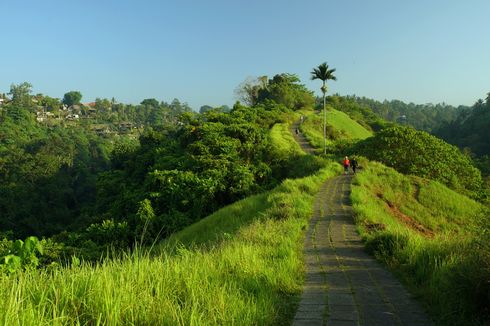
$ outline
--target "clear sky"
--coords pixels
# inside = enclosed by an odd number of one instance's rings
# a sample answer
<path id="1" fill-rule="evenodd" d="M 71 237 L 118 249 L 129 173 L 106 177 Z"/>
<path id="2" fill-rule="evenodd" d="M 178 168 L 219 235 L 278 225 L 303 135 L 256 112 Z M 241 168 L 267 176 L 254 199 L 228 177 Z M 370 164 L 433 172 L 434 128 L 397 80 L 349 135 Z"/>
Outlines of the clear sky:
<path id="1" fill-rule="evenodd" d="M 235 102 L 234 89 L 247 77 L 287 72 L 297 74 L 305 85 L 319 94 L 320 81 L 309 81 L 312 68 L 325 61 L 336 70 L 338 81 L 329 83 L 329 93 L 352 94 L 379 99 L 398 99 L 414 103 L 443 102 L 455 105 L 470 105 L 490 91 L 490 0 L 484 0 L 251 0 L 68 0 L 30 0 L 16 1 L 0 0 L 0 92 L 8 92 L 11 83 L 31 82 L 34 92 L 61 98 L 66 91 L 79 90 L 84 95 L 83 102 L 93 101 L 97 97 L 115 98 L 124 103 L 138 103 L 145 98 L 155 98 L 169 102 L 175 97 L 197 110 L 202 105 L 231 105 Z"/>

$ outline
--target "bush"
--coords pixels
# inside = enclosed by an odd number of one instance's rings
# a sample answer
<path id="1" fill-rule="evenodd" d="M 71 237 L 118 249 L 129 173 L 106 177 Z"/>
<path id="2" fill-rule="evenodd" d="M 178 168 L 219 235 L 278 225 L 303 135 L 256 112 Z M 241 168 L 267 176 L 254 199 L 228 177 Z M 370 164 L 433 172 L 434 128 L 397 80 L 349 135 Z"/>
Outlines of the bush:
<path id="1" fill-rule="evenodd" d="M 13 273 L 21 269 L 37 268 L 39 261 L 37 254 L 43 254 L 43 248 L 40 241 L 35 236 L 30 236 L 23 241 L 19 239 L 14 242 L 10 241 L 3 241 L 2 244 L 5 256 L 0 257 L 0 271 L 5 271 L 8 273 Z M 6 251 L 6 245 L 8 246 Z"/>
<path id="2" fill-rule="evenodd" d="M 478 196 L 483 184 L 481 174 L 468 157 L 462 154 L 457 147 L 451 145 L 425 132 L 408 127 L 391 127 L 383 130 L 355 146 L 353 151 L 374 160 L 394 168 L 399 172 L 436 180 L 459 192 L 470 196 L 474 198 Z"/>

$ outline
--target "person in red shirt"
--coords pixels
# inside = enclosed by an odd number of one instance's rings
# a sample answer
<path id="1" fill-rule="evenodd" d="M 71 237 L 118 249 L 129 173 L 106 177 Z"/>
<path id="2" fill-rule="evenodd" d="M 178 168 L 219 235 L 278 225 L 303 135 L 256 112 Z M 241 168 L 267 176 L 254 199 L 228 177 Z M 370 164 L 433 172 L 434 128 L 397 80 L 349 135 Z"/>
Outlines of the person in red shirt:
<path id="1" fill-rule="evenodd" d="M 350 165 L 350 162 L 347 156 L 346 156 L 343 161 L 343 165 L 345 174 L 348 174 L 348 170 Z"/>

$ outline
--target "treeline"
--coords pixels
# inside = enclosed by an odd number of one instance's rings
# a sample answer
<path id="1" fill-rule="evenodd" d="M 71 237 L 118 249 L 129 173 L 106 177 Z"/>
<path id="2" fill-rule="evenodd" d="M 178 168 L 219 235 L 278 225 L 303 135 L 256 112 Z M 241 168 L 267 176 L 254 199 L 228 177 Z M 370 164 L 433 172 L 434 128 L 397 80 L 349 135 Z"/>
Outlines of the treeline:
<path id="1" fill-rule="evenodd" d="M 0 122 L 8 118 L 14 121 L 21 119 L 28 112 L 37 117 L 37 121 L 49 126 L 55 126 L 61 124 L 65 125 L 69 119 L 71 125 L 78 121 L 78 125 L 87 126 L 94 124 L 107 124 L 110 129 L 116 130 L 120 122 L 130 122 L 132 127 L 161 126 L 168 123 L 175 123 L 180 114 L 193 111 L 187 103 L 174 99 L 169 103 L 152 98 L 145 99 L 138 105 L 120 103 L 114 99 L 96 98 L 94 102 L 82 104 L 83 95 L 78 91 L 70 91 L 64 94 L 63 99 L 54 98 L 40 93 L 32 96 L 32 87 L 30 83 L 25 82 L 17 85 L 12 83 L 8 95 L 0 93 Z"/>
<path id="2" fill-rule="evenodd" d="M 432 103 L 424 104 L 405 103 L 399 100 L 385 100 L 382 102 L 364 97 L 353 96 L 345 96 L 344 98 L 354 101 L 362 107 L 371 110 L 380 117 L 388 121 L 394 122 L 411 126 L 416 129 L 431 132 L 439 127 L 456 119 L 460 113 L 469 108 L 461 105 L 456 107 L 443 103 L 433 104 Z"/>
<path id="3" fill-rule="evenodd" d="M 454 144 L 463 149 L 470 154 L 474 156 L 475 160 L 480 168 L 486 175 L 490 175 L 490 93 L 488 93 L 485 101 L 479 100 L 468 110 L 463 111 L 452 121 L 445 123 L 435 130 L 434 134 L 450 143 Z"/>

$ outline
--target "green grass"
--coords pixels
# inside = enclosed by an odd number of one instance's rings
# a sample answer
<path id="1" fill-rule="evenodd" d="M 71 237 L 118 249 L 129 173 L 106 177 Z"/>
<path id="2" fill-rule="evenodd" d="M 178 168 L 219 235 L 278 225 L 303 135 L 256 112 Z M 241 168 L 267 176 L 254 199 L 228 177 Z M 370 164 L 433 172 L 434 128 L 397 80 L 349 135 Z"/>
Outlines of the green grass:
<path id="1" fill-rule="evenodd" d="M 288 158 L 288 157 L 296 155 L 303 155 L 305 154 L 299 145 L 295 140 L 290 130 L 290 126 L 285 123 L 278 123 L 273 126 L 271 130 L 269 135 L 269 139 L 271 144 L 271 151 L 274 157 L 278 159 Z"/>
<path id="2" fill-rule="evenodd" d="M 372 132 L 368 130 L 343 112 L 331 108 L 327 108 L 327 132 L 329 139 L 327 139 L 327 145 L 332 143 L 331 137 L 351 140 L 360 140 L 372 136 Z M 311 113 L 306 116 L 305 122 L 300 127 L 300 129 L 312 146 L 316 148 L 323 148 L 323 111 L 316 114 Z"/>
<path id="3" fill-rule="evenodd" d="M 393 270 L 420 296 L 440 325 L 476 325 L 483 320 L 488 319 L 488 310 L 490 287 L 490 259 L 488 210 L 480 204 L 451 190 L 437 182 L 403 175 L 376 162 L 361 162 L 365 169 L 354 179 L 351 196 L 355 215 L 362 236 L 366 242 L 366 247 Z M 406 223 L 407 217 L 413 224 Z"/>
<path id="4" fill-rule="evenodd" d="M 327 118 L 334 129 L 338 130 L 344 134 L 345 138 L 352 139 L 364 139 L 372 136 L 372 132 L 368 130 L 356 121 L 352 119 L 344 112 L 333 109 L 327 112 Z"/>
<path id="5" fill-rule="evenodd" d="M 248 325 L 284 325 L 290 323 L 294 315 L 304 275 L 302 251 L 304 233 L 311 215 L 314 196 L 324 180 L 341 172 L 338 164 L 332 164 L 312 176 L 295 180 L 287 180 L 270 192 L 250 197 L 222 209 L 175 235 L 156 247 L 152 253 L 134 252 L 118 259 L 108 260 L 95 265 L 84 264 L 68 267 L 55 266 L 44 270 L 23 272 L 18 274 L 0 277 L 0 325 L 221 325 L 225 324 Z"/>

